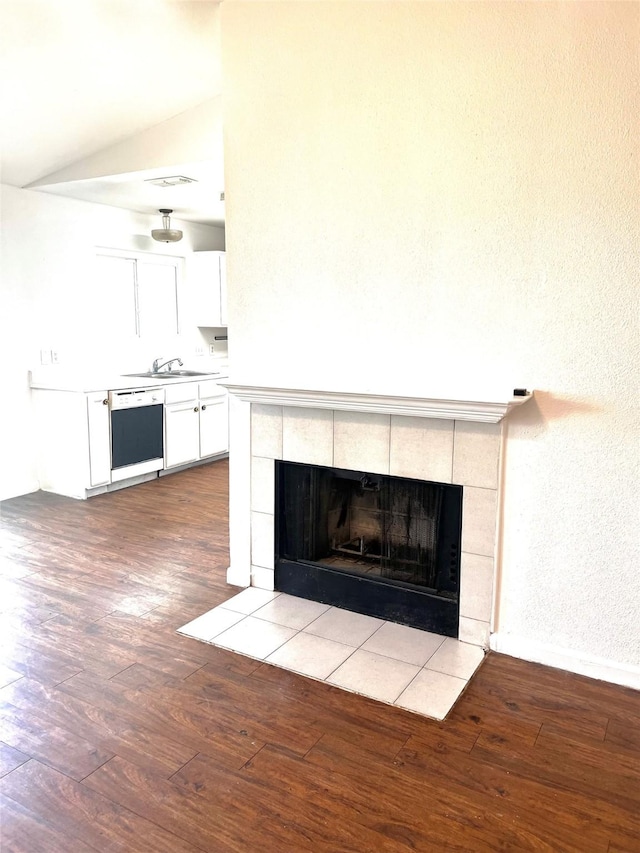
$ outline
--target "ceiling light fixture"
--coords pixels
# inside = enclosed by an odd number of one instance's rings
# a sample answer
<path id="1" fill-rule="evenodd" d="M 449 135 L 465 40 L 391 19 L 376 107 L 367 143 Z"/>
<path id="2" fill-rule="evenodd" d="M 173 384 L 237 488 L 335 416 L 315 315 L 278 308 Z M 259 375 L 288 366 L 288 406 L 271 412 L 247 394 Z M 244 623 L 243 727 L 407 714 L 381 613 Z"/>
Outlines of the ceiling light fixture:
<path id="1" fill-rule="evenodd" d="M 152 230 L 151 235 L 154 240 L 161 242 L 171 243 L 180 241 L 183 236 L 183 232 L 176 229 L 171 229 L 170 224 L 170 214 L 174 211 L 170 209 L 160 209 L 159 212 L 162 216 L 162 228 Z"/>

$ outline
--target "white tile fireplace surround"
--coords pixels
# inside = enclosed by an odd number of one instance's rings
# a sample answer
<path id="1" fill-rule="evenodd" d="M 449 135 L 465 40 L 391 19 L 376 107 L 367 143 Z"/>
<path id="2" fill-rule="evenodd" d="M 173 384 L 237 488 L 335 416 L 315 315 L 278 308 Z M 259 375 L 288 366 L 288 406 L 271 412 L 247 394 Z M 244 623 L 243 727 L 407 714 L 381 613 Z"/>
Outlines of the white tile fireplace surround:
<path id="1" fill-rule="evenodd" d="M 494 589 L 499 549 L 500 466 L 504 419 L 512 408 L 531 399 L 531 393 L 496 401 L 460 401 L 228 385 L 232 401 L 236 440 L 231 446 L 230 497 L 230 541 L 231 563 L 227 578 L 230 584 L 274 591 L 275 459 L 460 485 L 463 489 L 462 553 L 461 558 L 459 640 L 447 640 L 448 653 L 455 658 L 465 654 L 478 663 L 482 655 L 468 654 L 470 646 L 486 650 L 492 625 Z M 295 670 L 295 656 L 271 649 L 267 654 L 246 653 Z M 475 666 L 461 678 L 461 685 L 446 710 L 450 708 L 470 677 Z M 367 649 L 359 649 L 349 660 L 351 669 Z M 441 700 L 428 715 L 443 718 Z M 255 629 L 255 619 L 244 620 L 246 630 Z M 382 699 L 393 704 L 398 696 Z M 284 650 L 292 636 L 282 640 Z M 360 616 L 352 614 L 354 627 Z M 396 626 L 417 634 L 416 629 Z M 346 686 L 366 694 L 368 690 Z M 216 644 L 215 637 L 203 638 Z M 296 638 L 296 644 L 310 641 Z M 355 674 L 351 684 L 359 683 Z"/>

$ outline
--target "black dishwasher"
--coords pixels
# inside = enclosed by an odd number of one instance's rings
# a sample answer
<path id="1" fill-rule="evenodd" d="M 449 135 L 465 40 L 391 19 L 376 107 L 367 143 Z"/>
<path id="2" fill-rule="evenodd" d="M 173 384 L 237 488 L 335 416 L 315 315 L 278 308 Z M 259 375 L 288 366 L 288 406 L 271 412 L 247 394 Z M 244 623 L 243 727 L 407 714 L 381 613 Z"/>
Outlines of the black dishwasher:
<path id="1" fill-rule="evenodd" d="M 110 392 L 109 398 L 111 414 L 111 458 L 112 482 L 163 468 L 163 425 L 164 389 L 152 389 L 129 389 Z"/>

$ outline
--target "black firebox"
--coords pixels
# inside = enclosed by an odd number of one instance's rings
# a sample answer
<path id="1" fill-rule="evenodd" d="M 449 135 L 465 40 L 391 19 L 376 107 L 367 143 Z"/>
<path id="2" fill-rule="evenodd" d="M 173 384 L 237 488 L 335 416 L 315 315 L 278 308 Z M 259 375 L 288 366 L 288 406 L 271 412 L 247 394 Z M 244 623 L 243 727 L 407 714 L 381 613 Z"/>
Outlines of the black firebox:
<path id="1" fill-rule="evenodd" d="M 276 496 L 275 589 L 290 594 L 452 637 L 458 636 L 462 487 L 364 472 L 276 461 Z"/>

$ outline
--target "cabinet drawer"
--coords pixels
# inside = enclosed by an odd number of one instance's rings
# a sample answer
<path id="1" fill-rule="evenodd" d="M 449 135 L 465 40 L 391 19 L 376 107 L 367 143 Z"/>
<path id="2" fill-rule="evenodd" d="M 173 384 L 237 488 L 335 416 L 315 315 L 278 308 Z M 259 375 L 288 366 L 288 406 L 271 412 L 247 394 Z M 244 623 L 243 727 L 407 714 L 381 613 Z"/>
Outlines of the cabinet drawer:
<path id="1" fill-rule="evenodd" d="M 198 383 L 199 387 L 199 399 L 203 399 L 218 396 L 224 396 L 226 393 L 226 389 L 218 384 L 218 380 L 206 380 Z"/>
<path id="2" fill-rule="evenodd" d="M 169 384 L 165 388 L 165 403 L 168 404 L 190 401 L 196 401 L 198 398 L 198 382 Z"/>

